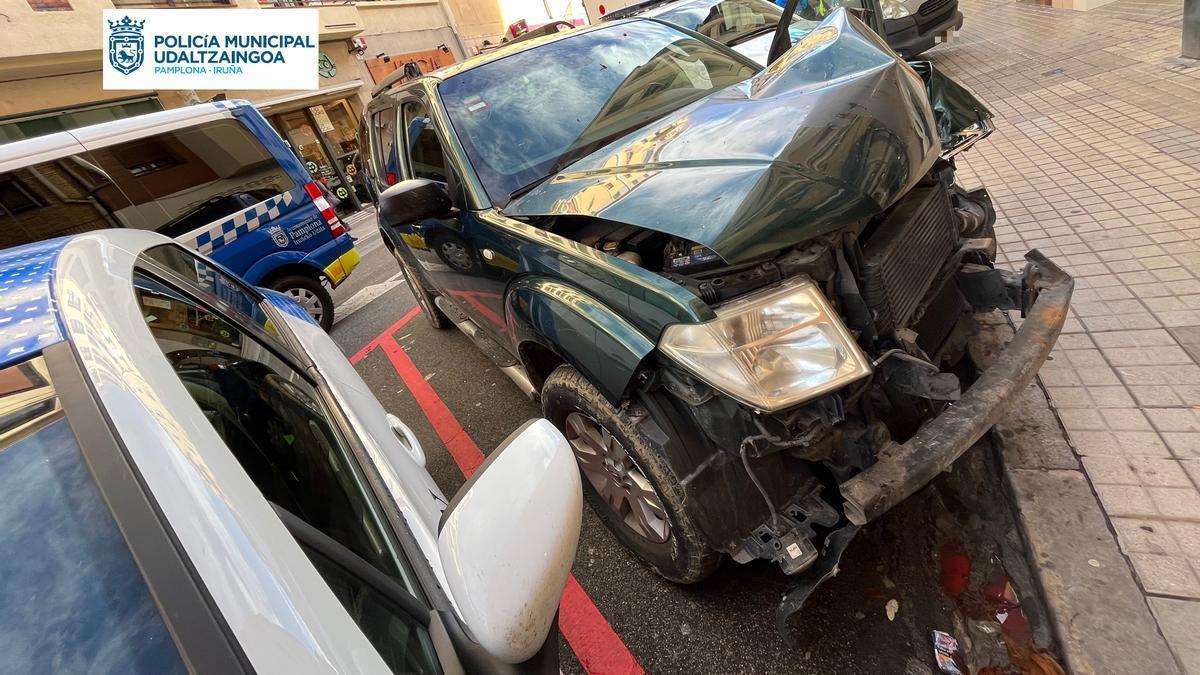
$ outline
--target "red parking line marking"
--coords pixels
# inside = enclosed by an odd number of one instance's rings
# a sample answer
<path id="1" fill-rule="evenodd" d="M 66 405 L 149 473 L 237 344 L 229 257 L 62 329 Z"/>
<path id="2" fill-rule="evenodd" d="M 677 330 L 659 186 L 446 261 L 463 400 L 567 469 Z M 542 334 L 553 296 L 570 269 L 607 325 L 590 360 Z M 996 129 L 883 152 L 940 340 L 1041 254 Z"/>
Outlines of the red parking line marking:
<path id="1" fill-rule="evenodd" d="M 572 574 L 568 579 L 560 604 L 559 628 L 588 675 L 641 675 L 644 670 Z M 483 454 L 436 392 L 392 335 L 419 313 L 419 307 L 415 308 L 349 358 L 352 364 L 359 362 L 377 346 L 382 349 L 393 367 L 404 382 L 465 476 L 470 477 L 484 460 Z"/>
<path id="2" fill-rule="evenodd" d="M 408 388 L 464 475 L 469 478 L 484 461 L 483 455 L 436 392 L 396 341 L 389 335 L 387 339 L 381 340 L 379 346 L 384 351 L 392 365 Z"/>
<path id="3" fill-rule="evenodd" d="M 393 335 L 418 314 L 420 313 L 420 306 L 414 306 L 411 310 L 390 327 L 367 343 L 357 352 L 348 358 L 350 364 L 356 364 L 366 356 L 371 351 L 379 345 L 381 341 L 385 338 L 394 342 Z"/>
<path id="4" fill-rule="evenodd" d="M 452 294 L 460 297 L 470 304 L 479 312 L 498 327 L 503 332 L 507 332 L 507 327 L 503 318 L 499 316 L 496 312 L 479 300 L 479 297 L 502 298 L 499 294 L 485 292 L 459 291 L 453 291 Z"/>

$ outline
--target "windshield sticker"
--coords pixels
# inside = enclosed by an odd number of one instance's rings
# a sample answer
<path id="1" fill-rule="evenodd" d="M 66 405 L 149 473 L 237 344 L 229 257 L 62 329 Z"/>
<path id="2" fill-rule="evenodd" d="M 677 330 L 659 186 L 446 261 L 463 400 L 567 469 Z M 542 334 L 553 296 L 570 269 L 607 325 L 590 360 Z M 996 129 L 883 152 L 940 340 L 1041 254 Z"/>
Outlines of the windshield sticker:
<path id="1" fill-rule="evenodd" d="M 465 102 L 466 111 L 473 116 L 487 109 L 488 105 L 487 101 L 480 96 L 476 95 L 468 98 Z"/>

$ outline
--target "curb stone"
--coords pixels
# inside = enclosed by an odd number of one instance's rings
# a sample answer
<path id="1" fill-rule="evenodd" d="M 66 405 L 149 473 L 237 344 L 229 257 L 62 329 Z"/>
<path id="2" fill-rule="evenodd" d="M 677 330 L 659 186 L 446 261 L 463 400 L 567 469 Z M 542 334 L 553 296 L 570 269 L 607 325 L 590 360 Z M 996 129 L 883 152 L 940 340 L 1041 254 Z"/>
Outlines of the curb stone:
<path id="1" fill-rule="evenodd" d="M 1067 670 L 1072 673 L 1139 674 L 1177 674 L 1181 672 L 1138 585 L 1090 483 L 1068 441 L 1038 379 L 1025 390 L 993 432 L 1001 448 L 1002 469 L 1040 591 Z M 983 333 L 997 348 L 986 350 L 994 354 L 1013 333 L 1008 325 L 994 325 Z"/>

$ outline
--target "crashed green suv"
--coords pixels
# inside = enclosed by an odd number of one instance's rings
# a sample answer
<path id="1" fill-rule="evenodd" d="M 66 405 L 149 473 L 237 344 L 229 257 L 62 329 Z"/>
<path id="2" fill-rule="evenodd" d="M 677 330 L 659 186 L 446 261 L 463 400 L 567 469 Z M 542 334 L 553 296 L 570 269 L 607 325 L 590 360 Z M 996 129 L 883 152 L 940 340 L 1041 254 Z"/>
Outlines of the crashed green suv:
<path id="1" fill-rule="evenodd" d="M 705 36 L 651 18 L 621 21 L 522 42 L 415 79 L 398 76 L 378 85 L 365 116 L 380 227 L 423 311 L 436 328 L 457 325 L 533 398 L 571 442 L 595 508 L 623 544 L 665 578 L 688 584 L 711 574 L 722 558 L 771 560 L 799 580 L 778 614 L 784 620 L 831 571 L 857 529 L 920 488 L 977 441 L 1033 376 L 1054 343 L 1067 311 L 1072 280 L 1034 250 L 1020 273 L 995 269 L 994 212 L 986 190 L 967 191 L 955 183 L 954 155 L 991 132 L 990 113 L 968 92 L 923 63 L 907 64 L 858 19 L 838 9 L 764 68 Z M 981 329 L 976 314 L 1019 309 L 1026 318 L 1008 346 L 986 370 L 973 365 L 969 348 Z"/>

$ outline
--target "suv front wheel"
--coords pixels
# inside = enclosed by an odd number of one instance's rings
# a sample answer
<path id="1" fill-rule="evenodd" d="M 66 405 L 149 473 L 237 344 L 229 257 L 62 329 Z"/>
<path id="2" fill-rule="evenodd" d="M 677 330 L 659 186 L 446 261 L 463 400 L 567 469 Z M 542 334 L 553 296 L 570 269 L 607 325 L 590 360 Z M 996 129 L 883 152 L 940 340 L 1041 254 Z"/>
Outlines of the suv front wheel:
<path id="1" fill-rule="evenodd" d="M 585 492 L 595 511 L 621 542 L 661 576 L 677 583 L 694 583 L 710 575 L 720 563 L 720 555 L 705 544 L 683 508 L 684 490 L 670 469 L 622 408 L 614 408 L 586 378 L 571 366 L 565 365 L 555 370 L 546 380 L 541 392 L 544 416 L 563 432 L 572 447 L 584 478 Z"/>

